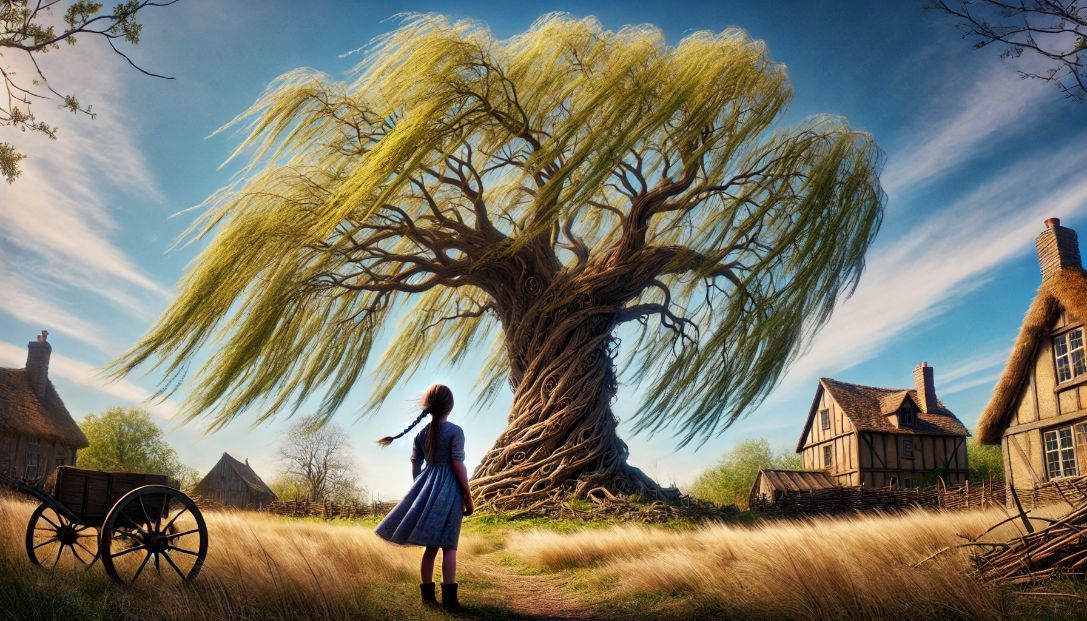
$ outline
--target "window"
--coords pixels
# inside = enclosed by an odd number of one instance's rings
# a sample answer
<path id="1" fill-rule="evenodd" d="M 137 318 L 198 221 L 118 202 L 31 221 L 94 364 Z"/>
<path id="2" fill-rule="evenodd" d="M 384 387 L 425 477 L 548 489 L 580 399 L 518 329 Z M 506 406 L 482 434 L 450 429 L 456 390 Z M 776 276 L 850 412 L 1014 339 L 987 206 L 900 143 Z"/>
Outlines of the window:
<path id="1" fill-rule="evenodd" d="M 832 447 L 828 445 L 823 447 L 823 468 L 830 468 L 833 464 L 833 452 Z"/>
<path id="2" fill-rule="evenodd" d="M 1083 328 L 1080 327 L 1060 335 L 1054 338 L 1054 352 L 1059 383 L 1065 382 L 1087 373 L 1087 363 L 1085 359 Z"/>
<path id="3" fill-rule="evenodd" d="M 915 412 L 912 403 L 908 398 L 903 403 L 900 412 L 900 425 L 905 426 L 912 425 L 915 421 Z"/>
<path id="4" fill-rule="evenodd" d="M 821 428 L 825 430 L 830 428 L 830 424 L 829 409 L 821 409 L 820 412 L 820 420 Z"/>
<path id="5" fill-rule="evenodd" d="M 26 465 L 24 474 L 24 478 L 29 479 L 34 479 L 38 477 L 39 461 L 39 455 L 35 453 L 28 453 L 26 456 Z"/>
<path id="6" fill-rule="evenodd" d="M 918 483 L 916 479 L 910 478 L 904 478 L 901 486 L 905 489 L 914 489 L 918 487 Z"/>
<path id="7" fill-rule="evenodd" d="M 902 451 L 902 457 L 905 459 L 914 459 L 914 451 L 913 438 L 904 438 L 903 442 Z"/>
<path id="8" fill-rule="evenodd" d="M 1047 477 L 1053 479 L 1074 476 L 1078 474 L 1072 430 L 1071 426 L 1057 429 L 1049 430 L 1044 433 L 1044 443 Z"/>

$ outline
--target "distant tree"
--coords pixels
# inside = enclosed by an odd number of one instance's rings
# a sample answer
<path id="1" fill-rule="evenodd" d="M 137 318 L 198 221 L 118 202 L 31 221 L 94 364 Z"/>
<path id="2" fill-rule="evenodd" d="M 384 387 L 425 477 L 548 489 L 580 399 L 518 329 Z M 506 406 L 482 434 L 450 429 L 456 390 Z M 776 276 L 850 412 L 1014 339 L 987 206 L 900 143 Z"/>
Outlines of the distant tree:
<path id="1" fill-rule="evenodd" d="M 759 438 L 740 442 L 731 450 L 726 453 L 719 464 L 702 472 L 690 488 L 691 496 L 705 500 L 709 500 L 721 505 L 734 504 L 746 509 L 748 496 L 760 468 L 797 469 L 802 468 L 802 457 L 794 451 L 787 450 L 774 454 L 767 439 Z"/>
<path id="2" fill-rule="evenodd" d="M 345 431 L 340 426 L 333 423 L 325 424 L 321 418 L 311 416 L 297 421 L 288 428 L 283 438 L 279 453 L 283 468 L 276 481 L 287 494 L 299 494 L 295 498 L 313 501 L 332 500 L 358 500 L 365 493 L 357 484 L 357 469 L 351 453 L 352 448 Z M 273 488 L 277 495 L 281 493 Z"/>
<path id="3" fill-rule="evenodd" d="M 1037 55 L 1047 60 L 1047 68 L 1039 72 L 1020 71 L 1022 76 L 1053 82 L 1070 98 L 1083 102 L 1087 97 L 1087 4 L 1081 0 L 938 0 L 932 7 L 958 19 L 957 27 L 963 37 L 973 39 L 978 49 L 994 43 L 1003 47 L 1001 57 L 1018 57 L 1025 52 Z"/>
<path id="4" fill-rule="evenodd" d="M 113 368 L 119 376 L 148 361 L 158 364 L 171 384 L 209 339 L 223 342 L 186 401 L 187 413 L 222 425 L 247 412 L 261 422 L 323 390 L 319 413 L 330 418 L 359 381 L 381 332 L 403 317 L 376 369 L 367 409 L 373 411 L 433 354 L 460 362 L 486 338 L 492 353 L 481 368 L 479 405 L 512 387 L 508 424 L 472 475 L 472 491 L 483 507 L 520 509 L 608 492 L 654 498 L 672 495 L 629 462 L 612 406 L 622 368 L 646 395 L 632 417 L 637 431 L 673 430 L 682 444 L 711 437 L 757 406 L 857 281 L 882 217 L 881 152 L 869 134 L 851 129 L 843 120 L 819 115 L 790 128 L 778 121 L 792 95 L 784 66 L 771 61 L 764 44 L 737 30 L 692 33 L 673 46 L 651 25 L 608 31 L 595 20 L 548 14 L 523 33 L 500 41 L 478 23 L 417 14 L 369 48 L 354 78 L 341 82 L 305 68 L 284 74 L 234 123 L 248 134 L 237 153 L 253 155 L 237 182 L 210 197 L 192 236 L 212 238 L 159 321 Z"/>
<path id="5" fill-rule="evenodd" d="M 178 480 L 185 489 L 190 488 L 198 480 L 198 473 L 192 468 L 182 463 L 174 449 L 166 441 L 162 431 L 145 410 L 114 407 L 100 415 L 88 414 L 79 424 L 89 442 L 89 446 L 79 451 L 77 461 L 79 467 L 97 470 L 163 474 Z"/>
<path id="6" fill-rule="evenodd" d="M 50 84 L 38 62 L 39 56 L 59 49 L 62 42 L 72 47 L 85 36 L 101 39 L 119 56 L 141 73 L 155 77 L 169 79 L 141 68 L 117 46 L 117 42 L 139 44 L 142 26 L 137 20 L 137 13 L 149 6 L 167 6 L 178 1 L 127 0 L 119 3 L 108 13 L 102 13 L 102 3 L 84 0 L 65 2 L 61 0 L 2 0 L 0 4 L 0 79 L 6 91 L 6 97 L 0 97 L 0 127 L 11 127 L 26 132 L 40 133 L 52 139 L 56 138 L 57 128 L 37 119 L 32 109 L 34 102 L 54 101 L 69 111 L 94 116 L 90 105 L 84 106 L 76 95 L 63 93 Z M 0 172 L 10 184 L 20 173 L 19 162 L 26 157 L 7 142 L 0 142 Z M 22 77 L 10 62 L 11 58 L 24 58 L 28 74 Z M 63 9 L 63 26 L 59 29 L 50 22 L 56 8 L 58 12 Z"/>
<path id="7" fill-rule="evenodd" d="M 968 439 L 967 450 L 969 469 L 969 480 L 979 482 L 991 479 L 998 481 L 1004 481 L 1004 469 L 1001 445 L 982 445 L 973 437 Z"/>

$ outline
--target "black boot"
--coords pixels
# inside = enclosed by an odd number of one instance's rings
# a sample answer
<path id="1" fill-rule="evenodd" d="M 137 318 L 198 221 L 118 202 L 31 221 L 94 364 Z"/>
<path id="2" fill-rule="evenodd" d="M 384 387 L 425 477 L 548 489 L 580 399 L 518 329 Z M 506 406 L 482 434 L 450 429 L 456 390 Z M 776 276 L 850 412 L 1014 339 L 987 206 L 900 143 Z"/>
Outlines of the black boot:
<path id="1" fill-rule="evenodd" d="M 458 600 L 457 593 L 458 586 L 457 583 L 445 584 L 447 583 L 441 583 L 442 597 L 442 606 L 446 611 L 456 613 L 465 612 L 465 608 L 461 606 Z"/>
<path id="2" fill-rule="evenodd" d="M 435 582 L 430 582 L 428 583 L 419 584 L 423 604 L 429 607 L 439 607 L 440 605 L 436 598 L 435 591 Z"/>

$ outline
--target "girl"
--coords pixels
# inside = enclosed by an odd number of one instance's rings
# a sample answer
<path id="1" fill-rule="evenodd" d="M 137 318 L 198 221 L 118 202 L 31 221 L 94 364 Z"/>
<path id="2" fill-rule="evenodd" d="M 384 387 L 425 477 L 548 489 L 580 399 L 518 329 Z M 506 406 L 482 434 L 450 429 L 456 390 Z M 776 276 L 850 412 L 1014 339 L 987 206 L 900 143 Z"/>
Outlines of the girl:
<path id="1" fill-rule="evenodd" d="M 436 384 L 429 386 L 422 399 L 422 411 L 413 423 L 396 436 L 384 437 L 377 442 L 383 447 L 409 432 L 429 413 L 432 420 L 415 436 L 411 456 L 413 483 L 407 494 L 377 526 L 376 534 L 393 543 L 425 546 L 420 567 L 421 582 L 420 588 L 423 604 L 438 607 L 433 579 L 434 563 L 439 547 L 442 551 L 442 608 L 455 612 L 464 611 L 457 599 L 456 566 L 456 550 L 463 516 L 471 515 L 474 510 L 464 463 L 464 433 L 460 427 L 446 420 L 453 407 L 453 394 L 447 386 Z M 424 459 L 427 467 L 422 469 Z"/>

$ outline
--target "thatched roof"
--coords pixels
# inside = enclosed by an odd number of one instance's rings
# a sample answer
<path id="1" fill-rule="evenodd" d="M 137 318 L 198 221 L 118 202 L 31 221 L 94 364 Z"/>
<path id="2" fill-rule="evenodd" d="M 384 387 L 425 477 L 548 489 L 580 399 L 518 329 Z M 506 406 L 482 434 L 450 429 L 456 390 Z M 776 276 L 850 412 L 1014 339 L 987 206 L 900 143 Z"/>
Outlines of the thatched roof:
<path id="1" fill-rule="evenodd" d="M 53 441 L 77 448 L 85 448 L 89 442 L 66 408 L 51 381 L 46 381 L 41 395 L 36 394 L 32 386 L 26 369 L 0 368 L 0 433 L 34 437 L 47 441 Z"/>
<path id="2" fill-rule="evenodd" d="M 232 472 L 252 491 L 259 494 L 269 495 L 274 498 L 275 494 L 264 482 L 247 463 L 241 462 L 224 452 L 220 460 L 214 468 L 197 484 L 196 489 L 197 493 L 206 493 L 216 490 L 218 482 L 212 479 L 211 475 L 218 469 L 219 465 L 224 465 L 227 472 Z"/>
<path id="3" fill-rule="evenodd" d="M 1081 267 L 1063 267 L 1045 277 L 1033 302 L 1027 312 L 1005 368 L 993 392 L 992 398 L 982 413 L 977 426 L 977 439 L 984 444 L 998 444 L 1008 423 L 1010 414 L 1033 365 L 1037 348 L 1043 340 L 1049 338 L 1050 326 L 1062 308 L 1071 316 L 1079 320 L 1087 320 L 1087 275 Z"/>
<path id="4" fill-rule="evenodd" d="M 916 406 L 919 402 L 915 389 L 884 388 L 853 384 L 828 378 L 822 378 L 797 447 L 797 452 L 801 452 L 817 411 L 821 391 L 826 390 L 835 400 L 857 431 L 912 435 L 939 435 L 964 437 L 970 434 L 961 421 L 938 400 L 937 407 L 927 412 L 921 411 L 919 407 L 915 410 L 916 420 L 913 425 L 898 427 L 889 419 L 888 414 L 884 409 L 891 404 L 900 405 L 908 397 Z"/>
<path id="5" fill-rule="evenodd" d="M 835 483 L 826 471 L 764 469 L 760 469 L 755 481 L 755 489 L 759 489 L 760 479 L 773 489 L 786 492 L 818 490 L 835 487 Z"/>

